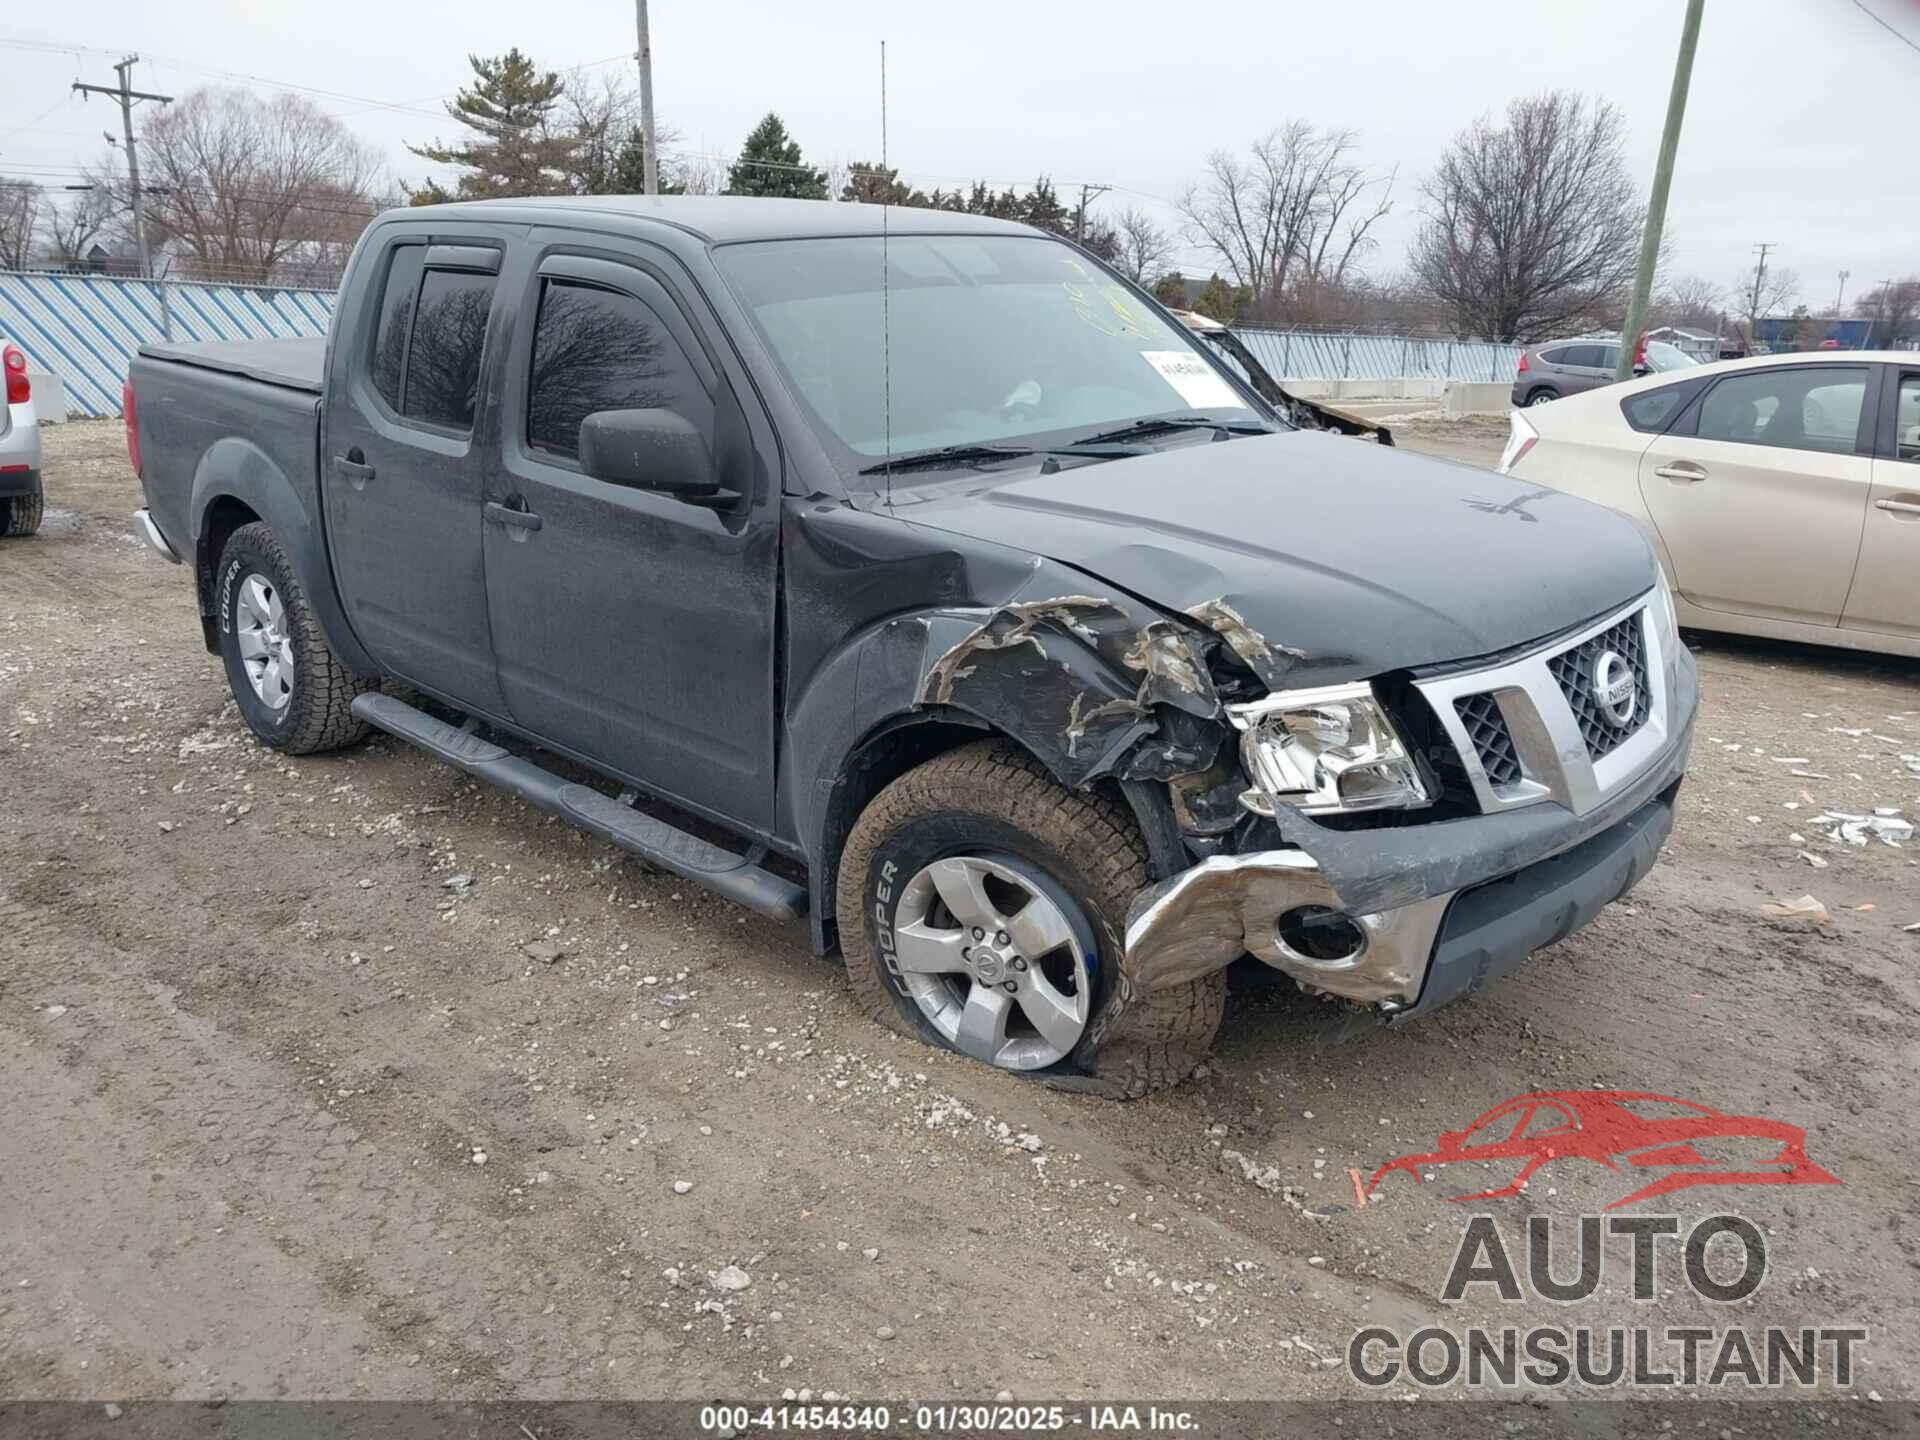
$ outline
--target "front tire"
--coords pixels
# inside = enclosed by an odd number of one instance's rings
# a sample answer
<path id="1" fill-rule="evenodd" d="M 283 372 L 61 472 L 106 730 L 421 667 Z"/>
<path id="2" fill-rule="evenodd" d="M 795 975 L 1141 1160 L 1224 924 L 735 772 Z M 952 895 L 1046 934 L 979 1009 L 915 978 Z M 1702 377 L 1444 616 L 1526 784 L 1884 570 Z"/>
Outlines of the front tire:
<path id="1" fill-rule="evenodd" d="M 1146 850 L 1130 813 L 1112 797 L 1063 790 L 1031 757 L 1007 741 L 984 741 L 945 754 L 898 779 L 878 794 L 854 825 L 841 858 L 835 894 L 842 950 L 855 998 L 871 1017 L 905 1035 L 1064 1087 L 1131 1099 L 1179 1081 L 1206 1056 L 1221 1017 L 1226 987 L 1224 972 L 1146 995 L 1137 990 L 1125 964 L 1123 936 L 1129 903 L 1149 883 Z"/>
<path id="2" fill-rule="evenodd" d="M 1553 390 L 1544 387 L 1532 391 L 1527 397 L 1524 408 L 1531 408 L 1546 404 L 1558 398 L 1558 394 Z"/>
<path id="3" fill-rule="evenodd" d="M 265 744 L 290 754 L 310 754 L 356 743 L 368 729 L 351 711 L 352 699 L 373 686 L 355 678 L 330 650 L 315 621 L 301 585 L 286 554 L 266 524 L 256 522 L 235 529 L 221 554 L 216 584 L 219 648 L 235 701 L 250 730 Z"/>

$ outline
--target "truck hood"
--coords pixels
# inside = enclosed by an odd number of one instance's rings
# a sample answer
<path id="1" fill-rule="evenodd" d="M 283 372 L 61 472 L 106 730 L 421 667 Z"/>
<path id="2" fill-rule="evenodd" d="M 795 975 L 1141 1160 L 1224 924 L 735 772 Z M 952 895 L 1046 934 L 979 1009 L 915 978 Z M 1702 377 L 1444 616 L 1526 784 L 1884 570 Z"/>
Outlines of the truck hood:
<path id="1" fill-rule="evenodd" d="M 964 490 L 932 486 L 894 512 L 904 519 L 1048 557 L 1171 611 L 1217 617 L 1224 603 L 1279 655 L 1289 655 L 1288 686 L 1329 684 L 1502 651 L 1574 626 L 1633 598 L 1655 584 L 1655 564 L 1649 546 L 1629 521 L 1601 507 L 1465 465 L 1324 434 L 1286 433 L 1185 445 L 1130 459 L 1080 466 Z"/>

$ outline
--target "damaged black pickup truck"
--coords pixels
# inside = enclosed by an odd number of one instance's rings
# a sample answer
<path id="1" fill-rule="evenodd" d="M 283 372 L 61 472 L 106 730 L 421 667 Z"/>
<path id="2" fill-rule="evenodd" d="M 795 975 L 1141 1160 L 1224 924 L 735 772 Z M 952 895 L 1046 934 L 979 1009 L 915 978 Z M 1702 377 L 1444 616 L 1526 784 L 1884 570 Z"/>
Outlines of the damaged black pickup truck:
<path id="1" fill-rule="evenodd" d="M 1588 921 L 1647 872 L 1668 832 L 1692 734 L 1696 678 L 1650 549 L 1626 520 L 1571 498 L 1350 438 L 1302 431 L 1155 303 L 1073 246 L 1013 224 L 937 212 L 778 200 L 607 198 L 488 202 L 400 211 L 377 220 L 358 243 L 327 340 L 146 348 L 132 366 L 126 410 L 147 541 L 194 576 L 205 633 L 247 723 L 264 743 L 300 754 L 347 744 L 375 726 L 759 912 L 809 921 L 816 946 L 840 948 L 860 1003 L 885 1024 L 990 1064 L 1121 1097 L 1180 1079 L 1205 1054 L 1222 1013 L 1226 967 L 1250 954 L 1315 993 L 1401 1021 L 1475 988 Z"/>

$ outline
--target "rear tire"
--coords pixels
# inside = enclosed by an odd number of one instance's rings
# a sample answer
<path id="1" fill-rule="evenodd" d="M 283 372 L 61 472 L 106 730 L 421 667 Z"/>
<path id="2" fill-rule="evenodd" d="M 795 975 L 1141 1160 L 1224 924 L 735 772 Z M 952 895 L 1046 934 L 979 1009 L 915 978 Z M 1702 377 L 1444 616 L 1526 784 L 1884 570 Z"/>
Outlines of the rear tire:
<path id="1" fill-rule="evenodd" d="M 957 1043 L 952 1031 L 977 993 L 1015 984 L 1010 1001 L 993 997 L 1010 1019 L 989 1046 L 996 1067 L 1033 1075 L 1052 1085 L 1128 1100 L 1178 1082 L 1206 1057 L 1223 1013 L 1226 973 L 1147 994 L 1137 991 L 1124 959 L 1125 918 L 1133 898 L 1149 883 L 1146 851 L 1130 812 L 1114 798 L 1061 788 L 1031 757 L 1007 740 L 970 744 L 928 762 L 882 789 L 856 822 L 840 860 L 835 896 L 842 951 L 855 999 L 872 1018 L 907 1036 L 986 1060 L 978 1044 Z M 1058 947 L 1035 954 L 1028 972 L 1018 928 L 1010 946 L 986 935 L 987 964 L 996 983 L 982 986 L 979 958 L 933 979 L 949 984 L 956 1011 L 948 1012 L 908 953 L 937 933 L 956 949 L 966 943 L 968 926 L 956 910 L 937 909 L 926 920 L 931 866 L 958 860 L 984 877 L 982 892 L 1017 920 L 1029 911 L 1004 909 L 1008 901 L 1046 909 Z M 1029 1018 L 1040 1004 L 1077 1003 L 1084 985 L 1079 1037 L 1051 1060 L 1074 1030 L 1066 1021 L 1044 1033 Z"/>
<path id="2" fill-rule="evenodd" d="M 254 522 L 234 530 L 220 556 L 216 585 L 219 646 L 235 701 L 250 729 L 265 744 L 290 754 L 308 754 L 342 747 L 363 738 L 368 727 L 351 712 L 352 699 L 373 687 L 373 682 L 359 680 L 334 656 L 318 628 L 294 568 L 266 524 Z"/>
<path id="3" fill-rule="evenodd" d="M 23 538 L 35 535 L 41 524 L 45 509 L 44 492 L 31 495 L 11 497 L 0 502 L 4 513 L 0 513 L 0 537 Z"/>

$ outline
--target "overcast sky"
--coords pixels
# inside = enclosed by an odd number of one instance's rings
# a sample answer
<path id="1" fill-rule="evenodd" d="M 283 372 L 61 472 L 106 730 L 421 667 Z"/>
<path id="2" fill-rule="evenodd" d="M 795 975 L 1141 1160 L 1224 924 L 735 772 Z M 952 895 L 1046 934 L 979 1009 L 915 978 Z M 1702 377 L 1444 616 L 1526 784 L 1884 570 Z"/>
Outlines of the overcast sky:
<path id="1" fill-rule="evenodd" d="M 1211 148 L 1237 145 L 1292 117 L 1356 130 L 1364 163 L 1398 171 L 1394 210 L 1369 268 L 1391 274 L 1419 218 L 1418 185 L 1454 131 L 1515 95 L 1560 86 L 1601 94 L 1627 109 L 1634 172 L 1650 180 L 1681 19 L 1681 0 L 1386 0 L 1348 4 L 1223 0 L 1204 6 L 1011 0 L 935 5 L 894 0 L 651 0 L 657 107 L 688 149 L 728 157 L 760 114 L 776 109 L 813 162 L 867 158 L 879 150 L 878 41 L 888 40 L 891 160 L 920 186 L 1054 177 L 1064 197 L 1083 180 L 1115 187 L 1101 207 L 1138 203 L 1166 215 Z M 1804 302 L 1830 307 L 1843 268 L 1851 298 L 1885 277 L 1920 272 L 1920 0 L 1708 0 L 1669 214 L 1674 270 L 1727 284 L 1751 267 L 1755 242 L 1775 242 L 1772 263 L 1799 272 Z M 384 151 L 403 180 L 430 173 L 404 146 L 457 131 L 437 107 L 471 76 L 464 56 L 521 46 L 545 66 L 631 70 L 633 13 L 617 0 L 468 0 L 456 7 L 359 0 L 294 6 L 282 0 L 93 0 L 81 13 L 45 5 L 14 10 L 0 27 L 0 171 L 62 185 L 119 122 L 110 102 L 66 95 L 73 78 L 112 84 L 112 60 L 137 49 L 136 87 L 177 94 L 240 74 L 265 94 L 278 85 L 334 92 L 319 102 Z"/>

